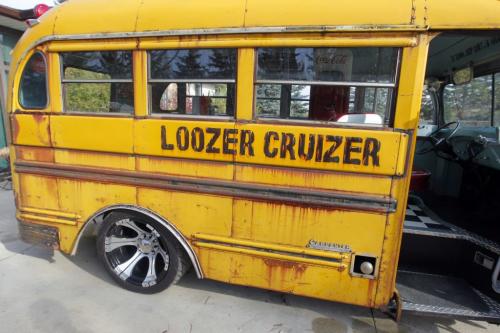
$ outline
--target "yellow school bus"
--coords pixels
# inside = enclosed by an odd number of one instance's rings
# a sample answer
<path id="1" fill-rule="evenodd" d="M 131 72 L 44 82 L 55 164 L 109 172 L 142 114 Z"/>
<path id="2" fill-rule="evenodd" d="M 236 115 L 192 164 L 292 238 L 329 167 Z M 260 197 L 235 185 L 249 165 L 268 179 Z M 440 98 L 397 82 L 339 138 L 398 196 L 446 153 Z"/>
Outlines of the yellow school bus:
<path id="1" fill-rule="evenodd" d="M 498 212 L 500 156 L 499 148 L 500 94 L 500 6 L 499 1 L 377 0 L 340 1 L 254 0 L 183 1 L 137 0 L 106 1 L 70 0 L 29 21 L 30 25 L 13 52 L 7 111 L 13 185 L 21 237 L 74 255 L 83 236 L 96 234 L 98 255 L 109 273 L 123 288 L 142 293 L 158 293 L 181 278 L 190 266 L 198 277 L 386 310 L 398 318 L 402 311 L 500 321 L 500 260 Z"/>

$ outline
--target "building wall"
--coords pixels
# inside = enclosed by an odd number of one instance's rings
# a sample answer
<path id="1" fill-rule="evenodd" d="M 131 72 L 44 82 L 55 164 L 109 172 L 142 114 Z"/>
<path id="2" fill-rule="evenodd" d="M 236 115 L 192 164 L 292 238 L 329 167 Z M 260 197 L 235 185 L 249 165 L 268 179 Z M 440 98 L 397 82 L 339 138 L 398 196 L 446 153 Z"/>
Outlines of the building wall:
<path id="1" fill-rule="evenodd" d="M 6 147 L 6 136 L 5 125 L 4 112 L 3 108 L 6 103 L 7 84 L 7 80 L 11 58 L 10 53 L 23 33 L 20 31 L 1 26 L 0 27 L 0 83 L 2 86 L 0 90 L 0 97 L 1 101 L 0 106 L 2 117 L 0 117 L 0 148 Z M 0 171 L 7 168 L 8 164 L 6 158 L 0 158 Z"/>

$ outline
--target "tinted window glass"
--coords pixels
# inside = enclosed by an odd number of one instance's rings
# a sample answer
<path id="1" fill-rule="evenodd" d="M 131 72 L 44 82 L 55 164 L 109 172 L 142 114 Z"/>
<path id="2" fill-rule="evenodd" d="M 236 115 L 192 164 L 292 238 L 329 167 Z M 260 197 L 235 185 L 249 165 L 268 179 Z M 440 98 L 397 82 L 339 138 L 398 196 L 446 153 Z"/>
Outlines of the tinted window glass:
<path id="1" fill-rule="evenodd" d="M 490 126 L 491 122 L 492 102 L 492 74 L 480 77 L 474 78 L 470 83 L 459 85 L 450 84 L 445 87 L 443 99 L 444 103 L 444 120 L 448 122 L 459 120 L 466 126 Z"/>
<path id="2" fill-rule="evenodd" d="M 48 99 L 47 94 L 47 81 L 46 76 L 47 68 L 44 56 L 40 52 L 36 52 L 31 57 L 24 69 L 21 80 L 19 92 L 19 101 L 22 107 L 26 109 L 42 109 L 46 107 Z"/>
<path id="3" fill-rule="evenodd" d="M 107 112 L 132 113 L 134 104 L 134 95 L 132 77 L 132 53 L 129 51 L 105 51 L 101 52 L 71 52 L 61 54 L 63 66 L 63 90 L 65 111 L 88 112 Z"/>
<path id="4" fill-rule="evenodd" d="M 76 52 L 64 53 L 61 55 L 64 68 L 64 79 L 132 79 L 132 53 L 129 51 L 102 51 L 100 52 Z"/>
<path id="5" fill-rule="evenodd" d="M 236 49 L 184 49 L 182 50 L 166 50 L 150 51 L 149 56 L 149 85 L 150 109 L 152 114 L 170 114 L 216 116 L 234 116 L 236 69 Z"/>
<path id="6" fill-rule="evenodd" d="M 494 121 L 494 126 L 499 127 L 500 127 L 500 73 L 496 73 L 498 74 L 495 74 L 495 85 L 494 89 L 495 100 Z"/>
<path id="7" fill-rule="evenodd" d="M 236 75 L 236 49 L 186 49 L 182 50 L 159 50 L 150 52 L 150 79 L 168 79 L 172 80 L 179 79 L 234 79 Z"/>
<path id="8" fill-rule="evenodd" d="M 398 53 L 397 48 L 258 48 L 256 91 L 256 113 L 259 118 L 271 118 L 297 119 L 348 122 L 358 122 L 362 120 L 367 124 L 387 125 L 390 119 L 391 105 L 395 85 Z M 364 114 L 373 114 L 369 117 L 361 116 Z"/>
<path id="9" fill-rule="evenodd" d="M 398 53 L 398 49 L 394 48 L 263 48 L 258 50 L 258 70 L 257 75 L 260 80 L 283 80 L 306 81 L 324 81 L 381 82 L 390 83 L 395 81 L 396 66 L 395 66 Z"/>
<path id="10" fill-rule="evenodd" d="M 420 113 L 419 124 L 434 124 L 434 115 L 435 109 L 432 94 L 430 90 L 426 88 L 423 92 L 422 96 Z"/>

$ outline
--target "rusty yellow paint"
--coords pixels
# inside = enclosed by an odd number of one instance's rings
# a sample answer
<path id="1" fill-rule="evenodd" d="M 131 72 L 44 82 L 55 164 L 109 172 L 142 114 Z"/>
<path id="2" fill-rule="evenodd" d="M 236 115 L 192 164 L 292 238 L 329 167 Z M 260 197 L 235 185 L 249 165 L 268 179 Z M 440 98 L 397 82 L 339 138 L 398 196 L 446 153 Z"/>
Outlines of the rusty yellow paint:
<path id="1" fill-rule="evenodd" d="M 335 172 L 319 170 L 288 168 L 274 167 L 270 166 L 237 164 L 235 167 L 234 179 L 238 181 L 251 182 L 273 185 L 302 187 L 306 188 L 315 189 L 333 190 L 357 193 L 373 194 L 378 195 L 389 196 L 392 182 L 392 178 L 387 176 L 382 176 L 367 174 L 359 174 L 343 172 Z"/>
<path id="2" fill-rule="evenodd" d="M 234 129 L 234 122 L 229 121 L 215 122 L 206 118 L 202 121 L 195 121 L 177 120 L 165 119 L 142 119 L 135 122 L 134 132 L 135 144 L 135 153 L 142 155 L 172 157 L 178 158 L 210 160 L 217 161 L 233 161 L 233 155 L 223 153 L 223 134 L 224 130 Z M 213 147 L 219 152 L 207 152 L 207 146 L 210 139 L 213 135 L 206 133 L 206 128 L 220 129 L 219 136 Z M 201 146 L 200 135 L 206 136 L 202 151 L 196 151 L 195 148 Z M 234 143 L 227 143 L 227 149 L 236 150 Z M 197 143 L 193 149 L 193 134 L 196 137 Z M 165 135 L 162 141 L 162 126 Z"/>
<path id="3" fill-rule="evenodd" d="M 254 91 L 254 75 L 248 75 L 248 73 L 253 73 L 255 66 L 255 52 L 254 48 L 242 48 L 238 50 L 238 64 L 239 62 L 237 77 L 237 82 L 236 89 L 237 87 L 236 107 L 238 120 L 253 120 L 254 99 L 253 94 L 248 93 Z"/>
<path id="4" fill-rule="evenodd" d="M 370 253 L 376 256 L 381 256 L 382 242 L 384 235 L 386 219 L 385 214 L 343 210 L 325 209 L 297 206 L 290 206 L 276 203 L 256 202 L 247 201 L 250 210 L 234 211 L 233 229 L 240 229 L 239 238 L 260 242 L 282 244 L 304 248 L 310 240 L 350 246 L 353 252 L 360 253 Z M 244 228 L 238 225 L 244 218 L 249 219 L 248 227 Z"/>
<path id="5" fill-rule="evenodd" d="M 47 50 L 54 53 L 65 52 L 88 51 L 93 51 L 98 50 L 102 51 L 119 50 L 132 50 L 137 48 L 138 41 L 134 39 L 129 39 L 125 40 L 121 39 L 108 39 L 104 40 L 95 40 L 77 41 L 73 40 L 67 41 L 53 41 L 47 44 Z"/>
<path id="6" fill-rule="evenodd" d="M 180 159 L 168 158 L 153 158 L 149 156 L 147 157 L 137 157 L 136 170 L 146 172 L 158 174 L 204 178 L 208 175 L 215 179 L 229 180 L 233 180 L 234 167 L 232 163 L 220 162 L 215 162 L 199 160 Z"/>
<path id="7" fill-rule="evenodd" d="M 80 166 L 85 166 L 102 168 L 134 171 L 136 166 L 136 158 L 128 154 L 113 154 L 89 151 L 61 149 L 53 149 L 55 163 L 67 165 Z"/>
<path id="8" fill-rule="evenodd" d="M 17 214 L 17 218 L 21 220 L 35 221 L 39 222 L 44 223 L 58 224 L 56 225 L 62 224 L 66 225 L 75 226 L 77 223 L 77 221 L 57 218 L 44 216 L 41 216 L 33 214 L 23 213 L 19 213 L 21 214 Z"/>
<path id="9" fill-rule="evenodd" d="M 233 210 L 232 209 L 232 199 L 228 197 L 224 197 L 191 193 L 146 189 L 138 189 L 138 204 L 155 212 L 176 226 L 187 238 L 196 233 L 210 234 L 230 237 Z"/>
<path id="10" fill-rule="evenodd" d="M 413 135 L 409 143 L 409 154 L 406 165 L 405 172 L 406 177 L 399 177 L 394 179 L 391 191 L 391 197 L 398 198 L 399 202 L 396 212 L 388 215 L 386 228 L 384 238 L 393 240 L 384 242 L 380 264 L 380 269 L 379 288 L 377 292 L 376 304 L 382 304 L 387 303 L 392 296 L 395 289 L 396 274 L 397 272 L 394 268 L 398 263 L 404 217 L 405 217 L 414 153 L 414 149 L 416 142 L 416 135 Z M 396 107 L 396 114 L 395 125 L 415 131 L 417 126 L 423 87 L 425 76 L 425 68 L 430 40 L 427 35 L 422 35 L 420 38 L 419 48 L 405 49 L 403 53 L 403 57 L 401 73 L 401 77 L 406 77 L 406 80 L 402 80 L 400 90 L 398 94 L 398 104 Z"/>
<path id="11" fill-rule="evenodd" d="M 27 207 L 20 207 L 19 210 L 24 213 L 30 213 L 34 214 L 51 216 L 60 217 L 72 220 L 76 220 L 80 218 L 82 218 L 78 215 L 73 213 L 67 213 L 59 211 L 57 211 L 42 209 Z"/>
<path id="12" fill-rule="evenodd" d="M 43 146 L 51 146 L 51 141 L 49 129 L 49 116 L 40 114 L 11 114 L 12 142 L 18 145 Z"/>
<path id="13" fill-rule="evenodd" d="M 267 242 L 258 242 L 241 239 L 230 237 L 223 237 L 206 234 L 196 233 L 193 237 L 194 241 L 222 243 L 227 246 L 234 245 L 253 248 L 258 248 L 264 250 L 278 251 L 301 255 L 313 256 L 332 259 L 345 260 L 351 256 L 344 254 L 346 253 L 323 251 L 300 247 L 296 247 L 280 245 Z"/>
<path id="14" fill-rule="evenodd" d="M 13 146 L 16 153 L 16 160 L 25 161 L 53 162 L 54 162 L 54 151 L 50 148 L 45 147 L 23 146 L 17 145 L 19 146 Z"/>
<path id="15" fill-rule="evenodd" d="M 296 34 L 290 33 L 285 36 L 272 34 L 241 35 L 217 36 L 207 36 L 202 39 L 190 36 L 180 38 L 176 37 L 150 38 L 141 39 L 138 46 L 143 49 L 165 49 L 188 48 L 238 48 L 243 49 L 259 47 L 349 47 L 358 47 L 362 46 L 371 47 L 407 47 L 416 45 L 416 39 L 413 34 L 408 33 L 396 35 L 394 34 L 378 34 L 369 39 L 360 40 L 355 34 L 347 35 L 331 34 Z"/>
<path id="16" fill-rule="evenodd" d="M 116 205 L 135 205 L 151 210 L 176 227 L 194 247 L 205 276 L 212 279 L 366 306 L 385 306 L 393 292 L 415 138 L 428 44 L 428 30 L 437 27 L 499 28 L 500 7 L 493 1 L 481 0 L 477 3 L 461 0 L 451 9 L 434 0 L 404 0 L 396 6 L 389 0 L 377 1 L 359 0 L 354 7 L 350 1 L 222 0 L 214 4 L 193 0 L 165 4 L 159 0 L 136 0 L 112 1 L 103 9 L 96 0 L 66 2 L 44 15 L 40 24 L 28 30 L 13 52 L 8 104 L 13 132 L 12 163 L 24 161 L 52 163 L 56 166 L 100 168 L 104 170 L 163 176 L 182 176 L 190 179 L 234 181 L 237 185 L 267 185 L 270 191 L 277 186 L 305 191 L 310 190 L 396 199 L 396 212 L 380 213 L 351 209 L 322 208 L 232 197 L 226 194 L 204 194 L 190 191 L 154 189 L 144 185 L 124 185 L 97 176 L 91 180 L 74 179 L 70 173 L 55 178 L 13 171 L 13 186 L 20 219 L 58 227 L 62 252 L 72 252 L 78 234 L 91 216 L 104 208 Z M 277 46 L 304 47 L 318 46 L 361 47 L 390 46 L 403 48 L 394 128 L 330 127 L 323 123 L 278 123 L 255 119 L 253 112 L 254 92 L 255 48 Z M 183 117 L 178 115 L 149 115 L 147 100 L 147 51 L 152 49 L 238 47 L 236 118 Z M 133 50 L 135 114 L 125 115 L 64 113 L 61 95 L 59 51 Z M 28 114 L 36 110 L 23 110 L 17 100 L 20 75 L 35 46 L 48 56 L 50 105 L 38 115 Z M 346 161 L 345 140 L 335 151 L 338 161 L 320 162 L 316 157 L 300 158 L 297 145 L 283 152 L 281 142 L 283 134 L 296 137 L 314 135 L 360 138 L 350 157 L 360 163 Z M 337 252 L 319 252 L 306 246 L 312 241 L 349 247 L 352 252 L 372 255 L 380 259 L 376 279 L 357 278 L 349 273 L 351 257 Z M 364 144 L 369 137 L 380 141 L 379 162 L 363 157 Z M 341 263 L 330 264 L 317 258 L 300 258 L 262 250 L 343 258 Z M 220 138 L 208 149 L 209 135 L 201 148 L 200 135 L 209 128 L 220 130 Z M 253 153 L 243 147 L 241 133 L 252 130 L 255 136 Z M 265 135 L 270 131 L 277 132 L 277 138 L 269 141 L 267 148 L 277 154 L 274 159 L 265 154 Z M 199 30 L 215 29 L 212 35 L 197 34 Z M 255 32 L 264 27 L 271 33 Z M 202 242 L 200 238 L 225 244 Z M 76 40 L 64 40 L 75 33 Z M 43 39 L 59 39 L 45 43 Z"/>
<path id="17" fill-rule="evenodd" d="M 407 162 L 409 143 L 409 137 L 406 133 L 402 133 L 401 135 L 400 146 L 397 160 L 396 165 L 396 175 L 399 176 L 403 176 L 405 172 L 406 168 Z"/>
<path id="18" fill-rule="evenodd" d="M 233 252 L 194 247 L 198 255 L 204 274 L 213 279 L 238 285 L 249 285 L 249 280 L 252 286 L 318 298 L 328 300 L 332 300 L 366 306 L 374 306 L 373 300 L 376 290 L 373 280 L 351 277 L 346 270 L 340 271 L 335 268 L 317 265 L 311 265 L 284 260 L 271 259 L 247 254 L 237 255 Z"/>
<path id="19" fill-rule="evenodd" d="M 270 252 L 261 251 L 238 247 L 231 246 L 212 243 L 206 243 L 195 241 L 192 244 L 196 247 L 214 250 L 218 250 L 231 252 L 237 254 L 249 255 L 257 257 L 262 257 L 268 260 L 272 259 L 282 261 L 286 261 L 294 263 L 294 264 L 301 263 L 312 265 L 326 266 L 340 270 L 346 270 L 346 264 L 332 261 L 327 261 L 323 260 L 306 258 L 307 257 L 289 255 Z"/>
<path id="20" fill-rule="evenodd" d="M 59 203 L 58 181 L 57 179 L 28 174 L 21 174 L 19 178 L 20 195 L 19 199 L 18 207 L 29 207 L 55 211 L 62 211 L 61 206 Z"/>
<path id="21" fill-rule="evenodd" d="M 397 162 L 399 154 L 406 150 L 400 146 L 402 134 L 397 132 L 365 129 L 361 130 L 357 129 L 308 126 L 294 126 L 278 124 L 270 122 L 266 125 L 264 121 L 260 124 L 237 124 L 236 129 L 241 133 L 246 130 L 254 132 L 255 137 L 254 148 L 254 155 L 240 153 L 235 155 L 236 162 L 244 163 L 324 170 L 363 173 L 375 175 L 393 175 L 397 173 Z M 379 162 L 371 158 L 364 158 L 366 152 L 373 148 L 369 140 L 375 139 L 380 143 Z M 347 152 L 346 141 L 350 137 L 360 141 L 352 145 L 357 152 Z M 305 141 L 303 154 L 307 155 L 310 151 L 309 157 L 300 156 L 299 141 L 302 135 Z M 340 137 L 343 141 L 337 146 L 331 141 L 327 142 L 327 137 Z M 283 149 L 284 144 L 293 140 L 294 142 L 292 151 Z M 316 144 L 313 150 L 309 151 L 310 136 L 314 136 Z M 318 154 L 319 140 L 323 140 L 323 147 Z M 266 155 L 266 151 L 271 153 L 272 157 Z M 326 159 L 332 159 L 328 163 Z M 269 140 L 265 141 L 267 136 Z M 270 136 L 270 132 L 274 133 Z M 240 136 L 240 144 L 242 140 Z"/>

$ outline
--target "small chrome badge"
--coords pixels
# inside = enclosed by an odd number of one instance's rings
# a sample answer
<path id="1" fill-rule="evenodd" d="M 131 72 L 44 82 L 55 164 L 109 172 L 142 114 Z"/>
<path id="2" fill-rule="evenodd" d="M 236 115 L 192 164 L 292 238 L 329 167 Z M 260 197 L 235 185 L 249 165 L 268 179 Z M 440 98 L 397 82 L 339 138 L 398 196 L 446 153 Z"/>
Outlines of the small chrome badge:
<path id="1" fill-rule="evenodd" d="M 314 249 L 329 251 L 340 252 L 352 252 L 352 251 L 349 245 L 345 244 L 332 243 L 326 242 L 321 242 L 313 240 L 310 240 L 307 245 L 306 247 Z"/>

